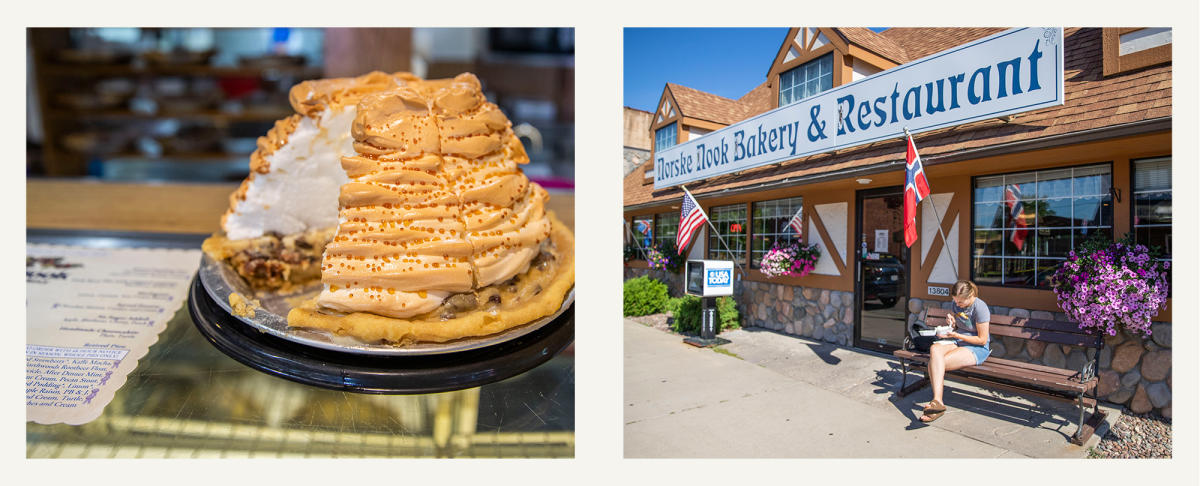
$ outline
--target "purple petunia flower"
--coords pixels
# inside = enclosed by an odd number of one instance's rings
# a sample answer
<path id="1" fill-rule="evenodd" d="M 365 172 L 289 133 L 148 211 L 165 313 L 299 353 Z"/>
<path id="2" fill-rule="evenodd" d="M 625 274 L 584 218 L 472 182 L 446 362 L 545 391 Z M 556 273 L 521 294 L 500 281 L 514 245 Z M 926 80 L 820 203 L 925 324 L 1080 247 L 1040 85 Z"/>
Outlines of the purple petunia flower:
<path id="1" fill-rule="evenodd" d="M 1081 329 L 1113 335 L 1120 329 L 1150 335 L 1151 319 L 1165 303 L 1168 292 L 1167 271 L 1170 262 L 1152 260 L 1145 246 L 1116 243 L 1091 253 L 1072 251 L 1067 261 L 1058 268 L 1051 281 L 1060 306 Z"/>

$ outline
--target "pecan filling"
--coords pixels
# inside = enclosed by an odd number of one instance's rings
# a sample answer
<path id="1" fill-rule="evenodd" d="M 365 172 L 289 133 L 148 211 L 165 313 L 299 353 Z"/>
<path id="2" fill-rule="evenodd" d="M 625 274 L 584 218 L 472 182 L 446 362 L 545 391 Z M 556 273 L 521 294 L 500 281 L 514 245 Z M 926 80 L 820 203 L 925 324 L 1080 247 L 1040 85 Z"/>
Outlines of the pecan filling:
<path id="1" fill-rule="evenodd" d="M 440 307 L 429 313 L 414 317 L 413 320 L 437 321 L 453 319 L 463 314 L 478 311 L 491 312 L 518 307 L 534 296 L 538 295 L 557 275 L 560 259 L 554 246 L 549 239 L 542 245 L 540 253 L 530 262 L 528 270 L 513 277 L 509 280 L 478 289 L 473 292 L 456 294 L 447 298 Z"/>
<path id="2" fill-rule="evenodd" d="M 286 290 L 317 281 L 320 277 L 320 263 L 325 246 L 333 234 L 333 229 L 287 235 L 282 235 L 276 232 L 269 232 L 260 237 L 242 240 L 231 240 L 215 237 L 205 242 L 205 251 L 217 258 L 225 261 L 256 290 Z"/>

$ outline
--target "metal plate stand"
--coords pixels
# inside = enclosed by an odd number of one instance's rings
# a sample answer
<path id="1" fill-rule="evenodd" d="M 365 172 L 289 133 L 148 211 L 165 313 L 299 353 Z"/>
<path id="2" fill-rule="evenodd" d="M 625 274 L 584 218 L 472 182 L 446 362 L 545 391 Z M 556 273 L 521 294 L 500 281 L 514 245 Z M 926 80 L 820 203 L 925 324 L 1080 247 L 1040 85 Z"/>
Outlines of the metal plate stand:
<path id="1" fill-rule="evenodd" d="M 547 361 L 570 344 L 574 336 L 573 304 L 550 322 L 527 334 L 492 346 L 453 353 L 411 356 L 382 356 L 340 352 L 308 346 L 274 336 L 250 326 L 227 312 L 210 297 L 197 277 L 190 287 L 188 308 L 194 322 L 201 334 L 218 349 L 239 362 L 268 374 L 312 386 L 360 393 L 383 394 L 412 394 L 444 392 L 480 386 L 518 375 Z"/>

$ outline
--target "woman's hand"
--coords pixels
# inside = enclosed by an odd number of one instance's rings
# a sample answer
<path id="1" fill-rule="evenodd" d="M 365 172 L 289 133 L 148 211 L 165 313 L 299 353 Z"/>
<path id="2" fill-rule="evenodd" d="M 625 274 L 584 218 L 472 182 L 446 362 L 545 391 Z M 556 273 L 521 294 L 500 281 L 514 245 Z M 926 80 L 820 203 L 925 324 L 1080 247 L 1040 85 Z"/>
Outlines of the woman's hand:
<path id="1" fill-rule="evenodd" d="M 989 323 L 985 322 L 976 324 L 977 335 L 967 335 L 954 332 L 950 332 L 949 335 L 956 339 L 971 345 L 982 346 L 986 345 L 989 340 Z"/>

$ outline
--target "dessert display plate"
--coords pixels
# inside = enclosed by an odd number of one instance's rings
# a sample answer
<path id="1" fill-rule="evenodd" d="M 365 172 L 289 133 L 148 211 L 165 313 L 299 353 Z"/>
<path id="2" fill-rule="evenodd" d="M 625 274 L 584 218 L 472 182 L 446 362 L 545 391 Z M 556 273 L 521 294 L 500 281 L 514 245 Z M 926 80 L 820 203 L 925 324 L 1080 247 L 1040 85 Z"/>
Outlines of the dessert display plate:
<path id="1" fill-rule="evenodd" d="M 311 346 L 264 330 L 232 315 L 211 296 L 199 274 L 193 281 L 189 293 L 189 311 L 199 332 L 219 350 L 237 361 L 268 374 L 308 385 L 343 391 L 378 394 L 411 394 L 444 392 L 480 386 L 521 374 L 549 360 L 568 346 L 574 339 L 573 303 L 568 300 L 563 310 L 545 322 L 519 335 L 487 346 L 434 354 L 404 355 L 334 351 L 324 347 Z"/>
<path id="2" fill-rule="evenodd" d="M 421 356 L 463 352 L 497 345 L 531 333 L 555 320 L 571 309 L 574 297 L 573 288 L 567 295 L 557 313 L 493 335 L 460 339 L 443 343 L 416 343 L 403 346 L 365 342 L 350 336 L 340 336 L 321 330 L 288 327 L 286 315 L 290 309 L 301 302 L 315 296 L 321 289 L 320 283 L 291 294 L 266 293 L 258 296 L 229 266 L 204 255 L 198 273 L 199 280 L 205 292 L 217 306 L 230 316 L 263 333 L 294 343 L 330 351 L 377 356 Z M 235 292 L 247 298 L 259 300 L 259 305 L 252 316 L 241 316 L 234 314 L 229 298 Z"/>

